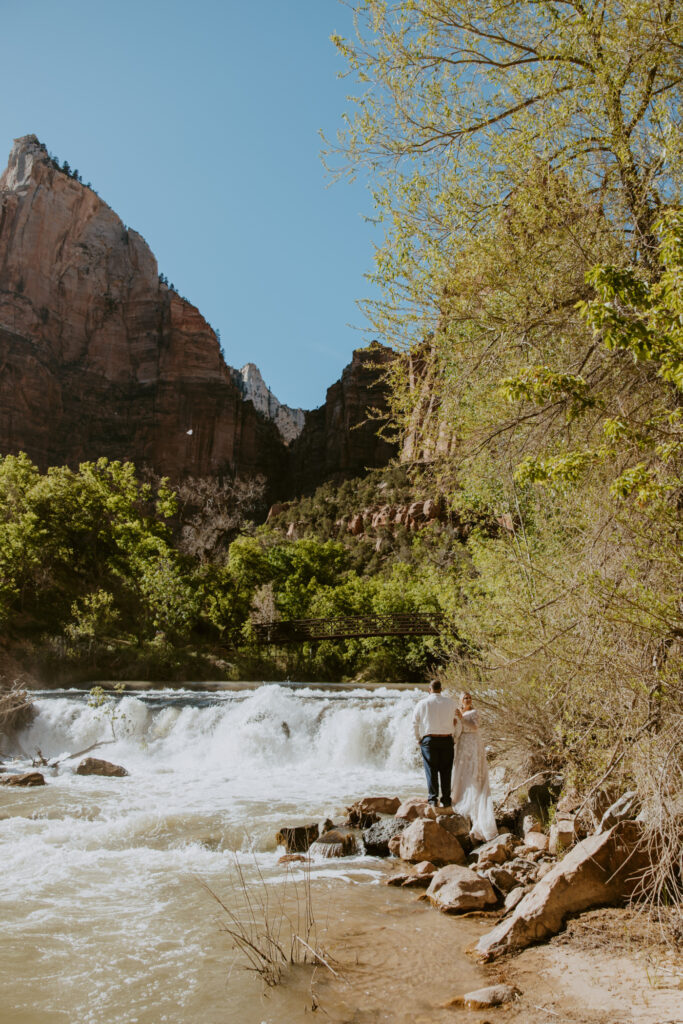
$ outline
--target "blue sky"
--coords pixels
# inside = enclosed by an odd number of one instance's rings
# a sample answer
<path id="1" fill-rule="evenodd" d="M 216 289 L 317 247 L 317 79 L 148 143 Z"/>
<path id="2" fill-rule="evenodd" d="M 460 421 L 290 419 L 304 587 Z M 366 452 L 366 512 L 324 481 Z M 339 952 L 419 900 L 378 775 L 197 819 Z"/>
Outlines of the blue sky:
<path id="1" fill-rule="evenodd" d="M 307 408 L 318 406 L 356 347 L 365 342 L 364 320 L 355 303 L 371 291 L 363 275 L 372 269 L 372 248 L 378 231 L 363 219 L 374 211 L 365 186 L 341 182 L 331 186 L 320 161 L 319 128 L 332 136 L 340 125 L 350 86 L 336 76 L 343 66 L 328 37 L 351 32 L 350 11 L 337 0 L 213 0 L 103 3 L 96 0 L 0 0 L 2 47 L 0 61 L 0 162 L 3 167 L 14 137 L 34 132 L 60 160 L 68 160 L 127 224 L 145 236 L 163 272 L 220 333 L 226 359 L 234 367 L 255 361 L 280 401 Z"/>

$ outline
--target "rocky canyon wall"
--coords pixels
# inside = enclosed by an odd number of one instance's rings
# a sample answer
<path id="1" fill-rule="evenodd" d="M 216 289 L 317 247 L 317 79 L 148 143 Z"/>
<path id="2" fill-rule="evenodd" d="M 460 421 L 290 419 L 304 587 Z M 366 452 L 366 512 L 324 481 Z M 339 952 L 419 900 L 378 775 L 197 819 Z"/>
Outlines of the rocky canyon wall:
<path id="1" fill-rule="evenodd" d="M 386 404 L 376 369 L 391 356 L 382 346 L 356 353 L 340 381 L 328 390 L 326 405 L 311 413 L 283 408 L 299 435 L 288 447 L 273 419 L 273 397 L 263 383 L 250 395 L 240 375 L 225 364 L 216 335 L 197 309 L 160 280 L 156 259 L 142 237 L 123 222 L 92 190 L 59 169 L 35 135 L 17 139 L 0 182 L 0 455 L 25 451 L 42 468 L 104 457 L 132 460 L 171 477 L 265 474 L 273 499 L 311 489 L 327 479 L 342 479 L 387 461 L 393 449 L 375 436 L 376 423 L 368 421 L 368 408 Z"/>

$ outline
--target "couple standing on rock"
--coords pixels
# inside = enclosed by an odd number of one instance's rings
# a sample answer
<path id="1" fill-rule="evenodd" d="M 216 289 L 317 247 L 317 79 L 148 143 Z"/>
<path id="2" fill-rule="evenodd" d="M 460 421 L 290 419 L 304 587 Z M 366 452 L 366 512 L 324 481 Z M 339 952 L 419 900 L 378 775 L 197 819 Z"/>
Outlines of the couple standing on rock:
<path id="1" fill-rule="evenodd" d="M 413 728 L 421 750 L 427 782 L 429 803 L 436 808 L 439 804 L 439 788 L 441 792 L 441 806 L 451 808 L 470 819 L 472 837 L 477 840 L 491 840 L 497 834 L 484 745 L 479 729 L 478 713 L 472 708 L 472 699 L 469 693 L 461 694 L 460 705 L 449 696 L 442 694 L 440 681 L 435 680 L 430 683 L 430 694 L 418 702 L 413 712 Z"/>

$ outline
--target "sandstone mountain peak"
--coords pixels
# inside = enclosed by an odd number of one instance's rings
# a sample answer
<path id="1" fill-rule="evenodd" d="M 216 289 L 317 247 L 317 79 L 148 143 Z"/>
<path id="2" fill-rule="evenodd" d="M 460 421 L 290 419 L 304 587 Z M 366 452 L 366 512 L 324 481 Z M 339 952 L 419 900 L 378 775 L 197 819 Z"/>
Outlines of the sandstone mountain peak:
<path id="1" fill-rule="evenodd" d="M 28 187 L 35 172 L 40 165 L 46 165 L 51 161 L 46 148 L 35 135 L 30 134 L 16 139 L 10 153 L 7 168 L 0 178 L 0 190 L 15 191 Z"/>
<path id="2" fill-rule="evenodd" d="M 258 367 L 253 362 L 247 362 L 236 374 L 236 378 L 246 400 L 251 401 L 256 409 L 266 417 L 274 422 L 286 443 L 290 443 L 302 432 L 305 421 L 305 410 L 298 408 L 292 408 L 281 403 L 267 386 Z"/>

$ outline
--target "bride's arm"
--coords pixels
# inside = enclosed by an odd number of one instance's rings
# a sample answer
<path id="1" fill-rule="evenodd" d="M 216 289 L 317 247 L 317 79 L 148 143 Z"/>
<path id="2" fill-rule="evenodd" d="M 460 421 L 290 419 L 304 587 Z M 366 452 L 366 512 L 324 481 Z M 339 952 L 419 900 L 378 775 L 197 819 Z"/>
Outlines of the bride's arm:
<path id="1" fill-rule="evenodd" d="M 476 710 L 466 712 L 461 715 L 462 730 L 465 732 L 477 732 L 479 727 L 478 722 L 478 716 Z"/>

